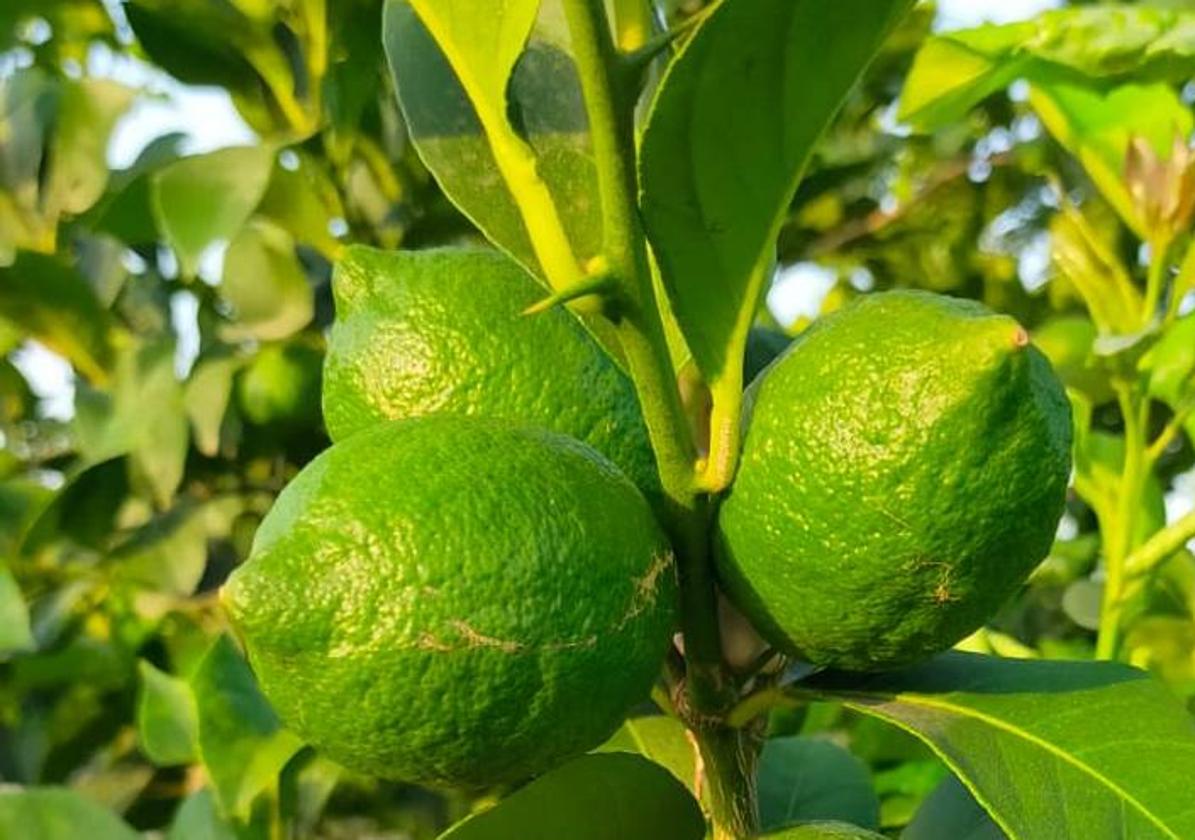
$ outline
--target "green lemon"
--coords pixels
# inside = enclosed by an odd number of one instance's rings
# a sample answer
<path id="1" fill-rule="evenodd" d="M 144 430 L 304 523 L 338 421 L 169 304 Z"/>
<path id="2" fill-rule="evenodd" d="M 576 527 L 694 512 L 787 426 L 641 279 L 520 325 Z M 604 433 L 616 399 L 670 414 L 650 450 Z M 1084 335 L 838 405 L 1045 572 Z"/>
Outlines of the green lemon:
<path id="1" fill-rule="evenodd" d="M 318 349 L 299 342 L 267 345 L 261 349 L 253 360 L 241 373 L 237 385 L 238 402 L 246 419 L 257 425 L 276 425 L 291 427 L 313 428 L 319 425 L 320 390 L 322 355 Z"/>
<path id="2" fill-rule="evenodd" d="M 732 598 L 771 643 L 812 663 L 856 670 L 882 669 L 915 661 L 949 647 L 982 625 L 1048 552 L 1063 507 L 1070 465 L 1071 413 L 1061 385 L 1019 324 L 978 304 L 920 292 L 875 294 L 814 324 L 766 372 L 751 390 L 740 469 L 719 513 L 719 575 Z"/>
<path id="3" fill-rule="evenodd" d="M 598 745 L 616 729 L 631 706 L 645 698 L 662 662 L 674 622 L 676 587 L 673 556 L 642 495 L 614 465 L 589 447 L 563 435 L 481 419 L 438 415 L 376 425 L 333 446 L 310 463 L 281 495 L 257 532 L 251 558 L 232 575 L 221 595 L 265 694 L 289 728 L 350 769 L 431 785 L 476 786 L 521 779 Z"/>
<path id="4" fill-rule="evenodd" d="M 654 458 L 632 382 L 571 313 L 559 308 L 529 316 L 520 313 L 546 294 L 519 266 L 495 251 L 457 249 L 393 252 L 353 246 L 338 265 L 333 280 L 337 317 L 331 332 L 325 366 L 324 413 L 329 435 L 336 441 L 382 420 L 442 413 L 487 416 L 559 432 L 586 442 L 617 464 L 644 491 L 654 495 L 659 484 Z"/>

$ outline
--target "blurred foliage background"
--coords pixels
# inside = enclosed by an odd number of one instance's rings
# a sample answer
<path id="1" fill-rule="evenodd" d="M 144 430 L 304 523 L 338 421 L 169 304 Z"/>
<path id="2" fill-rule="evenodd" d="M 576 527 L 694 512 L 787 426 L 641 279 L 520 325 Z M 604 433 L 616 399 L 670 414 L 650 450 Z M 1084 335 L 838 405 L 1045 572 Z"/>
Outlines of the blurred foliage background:
<path id="1" fill-rule="evenodd" d="M 325 444 L 318 399 L 324 330 L 332 320 L 329 269 L 346 242 L 415 248 L 479 238 L 423 169 L 405 135 L 379 41 L 381 0 L 7 0 L 0 9 L 0 660 L 0 781 L 56 788 L 22 801 L 26 820 L 42 807 L 79 814 L 97 838 L 132 836 L 128 827 L 169 837 L 432 837 L 473 802 L 349 775 L 305 749 L 278 725 L 224 629 L 215 592 L 248 551 L 256 525 L 282 486 Z M 1117 657 L 1154 671 L 1184 697 L 1195 697 L 1195 564 L 1181 526 L 1194 499 L 1195 257 L 1186 256 L 1195 186 L 1189 150 L 1195 89 L 1195 4 L 1155 2 L 1120 6 L 1121 18 L 1067 16 L 1109 11 L 1093 3 L 963 41 L 933 36 L 938 9 L 921 4 L 892 39 L 823 141 L 781 236 L 779 268 L 748 361 L 756 369 L 814 316 L 874 290 L 914 286 L 978 299 L 1020 318 L 1055 362 L 1071 391 L 1079 430 L 1075 488 L 1055 549 L 1014 603 L 964 646 L 1008 657 Z M 826 705 L 773 718 L 774 732 L 803 734 L 835 785 L 876 790 L 861 806 L 894 835 L 946 774 L 940 763 L 904 734 Z M 161 98 L 167 86 L 223 90 L 251 132 L 247 144 L 193 154 L 206 126 L 155 137 L 124 166 L 111 167 L 113 136 Z M 46 367 L 69 365 L 68 387 L 46 390 Z M 671 23 L 699 11 L 699 1 L 669 4 Z M 683 736 L 663 730 L 634 733 L 640 746 Z M 1170 301 L 1155 319 L 1150 298 Z"/>

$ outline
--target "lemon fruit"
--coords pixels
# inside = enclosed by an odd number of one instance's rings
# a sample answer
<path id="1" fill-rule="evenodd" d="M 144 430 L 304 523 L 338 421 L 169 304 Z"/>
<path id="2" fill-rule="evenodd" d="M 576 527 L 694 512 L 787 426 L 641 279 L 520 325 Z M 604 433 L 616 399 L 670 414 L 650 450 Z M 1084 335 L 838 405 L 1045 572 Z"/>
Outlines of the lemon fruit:
<path id="1" fill-rule="evenodd" d="M 993 314 L 980 304 L 919 292 L 874 294 L 814 324 L 767 370 L 748 395 L 745 438 L 737 477 L 719 512 L 718 566 L 721 580 L 735 602 L 769 641 L 791 654 L 817 664 L 853 670 L 876 670 L 913 662 L 953 645 L 986 621 L 1048 552 L 1064 503 L 1070 463 L 1071 421 L 1063 388 L 1024 330 L 1009 317 Z"/>
<path id="2" fill-rule="evenodd" d="M 353 246 L 337 266 L 333 281 L 336 310 L 326 361 L 323 409 L 329 434 L 335 441 L 383 420 L 439 413 L 486 416 L 556 431 L 584 441 L 612 460 L 645 492 L 655 495 L 658 484 L 655 462 L 632 382 L 571 313 L 560 308 L 525 316 L 522 311 L 545 295 L 544 290 L 515 263 L 495 251 L 455 249 L 393 252 Z"/>
<path id="3" fill-rule="evenodd" d="M 257 532 L 250 559 L 233 573 L 221 594 L 264 692 L 288 727 L 329 756 L 355 770 L 416 783 L 472 787 L 521 779 L 598 745 L 616 729 L 631 706 L 647 697 L 671 637 L 677 589 L 672 554 L 641 494 L 614 465 L 587 446 L 562 435 L 474 418 L 436 416 L 378 424 L 323 452 L 285 489 Z"/>

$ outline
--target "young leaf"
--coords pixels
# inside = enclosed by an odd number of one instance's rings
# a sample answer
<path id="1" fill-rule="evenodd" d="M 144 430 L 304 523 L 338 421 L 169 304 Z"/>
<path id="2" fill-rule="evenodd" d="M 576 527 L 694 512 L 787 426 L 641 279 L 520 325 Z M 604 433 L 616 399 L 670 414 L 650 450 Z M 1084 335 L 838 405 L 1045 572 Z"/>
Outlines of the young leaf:
<path id="1" fill-rule="evenodd" d="M 1006 840 L 1007 836 L 991 818 L 966 787 L 953 775 L 941 782 L 937 788 L 925 799 L 913 819 L 901 834 L 901 840 L 936 840 L 947 836 L 953 840 Z"/>
<path id="2" fill-rule="evenodd" d="M 257 794 L 277 787 L 280 771 L 302 746 L 294 735 L 283 729 L 275 714 L 259 691 L 249 668 L 227 636 L 220 636 L 202 659 L 190 681 L 198 712 L 198 738 L 199 754 L 225 812 L 244 818 Z"/>
<path id="3" fill-rule="evenodd" d="M 1131 137 L 1141 137 L 1159 158 L 1166 159 L 1171 155 L 1176 136 L 1185 139 L 1195 127 L 1191 112 L 1169 85 L 1159 83 L 1150 85 L 1126 84 L 1105 93 L 1089 87 L 1061 82 L 1043 80 L 1031 86 L 1030 102 L 1046 127 L 1059 143 L 1078 159 L 1103 195 L 1127 224 L 1144 240 L 1154 239 L 1152 225 L 1134 198 L 1124 176 Z"/>
<path id="4" fill-rule="evenodd" d="M 0 662 L 14 653 L 26 652 L 34 649 L 35 643 L 30 629 L 28 609 L 21 592 L 8 566 L 0 561 Z"/>
<path id="5" fill-rule="evenodd" d="M 901 117 L 921 130 L 932 131 L 959 121 L 971 107 L 1021 77 L 1033 82 L 1046 78 L 1068 77 L 1074 81 L 1117 78 L 1131 75 L 1137 81 L 1152 79 L 1186 80 L 1195 69 L 1195 16 L 1188 12 L 1143 7 L 1101 6 L 1060 9 L 1043 14 L 1032 20 L 946 33 L 929 38 L 917 55 L 901 96 Z"/>
<path id="6" fill-rule="evenodd" d="M 862 761 L 829 740 L 805 737 L 772 738 L 765 744 L 757 773 L 760 823 L 764 830 L 772 830 L 802 822 L 831 820 L 844 821 L 869 829 L 878 829 L 880 803 L 874 791 L 869 770 Z"/>
<path id="7" fill-rule="evenodd" d="M 151 181 L 151 204 L 160 229 L 177 254 L 182 272 L 189 276 L 195 273 L 201 253 L 213 242 L 232 239 L 240 230 L 264 195 L 272 168 L 273 150 L 263 146 L 228 148 L 202 155 L 185 158 L 168 165 L 154 174 Z"/>
<path id="8" fill-rule="evenodd" d="M 851 709 L 889 721 L 924 740 L 950 767 L 1009 836 L 1022 840 L 1052 840 L 1057 837 L 1171 839 L 1195 836 L 1195 814 L 1188 791 L 1173 780 L 1195 775 L 1195 724 L 1169 692 L 1143 672 L 1113 663 L 999 659 L 972 654 L 950 653 L 903 671 L 876 675 L 821 674 L 799 685 L 822 696 L 839 696 Z"/>
<path id="9" fill-rule="evenodd" d="M 776 236 L 814 145 L 887 34 L 911 4 L 908 0 L 848 0 L 832 3 L 786 0 L 725 0 L 714 8 L 671 65 L 656 97 L 643 138 L 640 163 L 643 216 L 675 313 L 696 363 L 708 382 L 739 376 L 744 343 L 772 267 Z"/>
<path id="10" fill-rule="evenodd" d="M 658 840 L 665 837 L 677 840 L 701 840 L 705 835 L 705 823 L 696 801 L 671 774 L 646 759 L 623 753 L 603 753 L 586 755 L 540 777 L 493 807 L 464 820 L 442 835 L 442 840 L 557 840 L 566 836 L 572 840 L 605 840 L 614 836 L 624 840 Z"/>
<path id="11" fill-rule="evenodd" d="M 567 292 L 585 279 L 581 266 L 600 248 L 601 228 L 594 167 L 587 132 L 587 119 L 573 62 L 557 40 L 546 34 L 531 39 L 540 4 L 537 0 L 507 0 L 481 16 L 464 0 L 386 0 L 383 38 L 403 113 L 416 149 L 449 198 L 496 244 L 554 290 Z"/>
<path id="12" fill-rule="evenodd" d="M 0 788 L 0 837 L 33 840 L 76 840 L 85 836 L 89 840 L 140 840 L 140 835 L 109 810 L 69 789 L 45 787 L 41 788 Z"/>
<path id="13" fill-rule="evenodd" d="M 195 762 L 197 753 L 197 715 L 195 701 L 189 685 L 183 680 L 161 671 L 144 660 L 137 664 L 142 683 L 137 706 L 137 725 L 140 742 L 145 753 L 156 765 L 169 766 Z"/>

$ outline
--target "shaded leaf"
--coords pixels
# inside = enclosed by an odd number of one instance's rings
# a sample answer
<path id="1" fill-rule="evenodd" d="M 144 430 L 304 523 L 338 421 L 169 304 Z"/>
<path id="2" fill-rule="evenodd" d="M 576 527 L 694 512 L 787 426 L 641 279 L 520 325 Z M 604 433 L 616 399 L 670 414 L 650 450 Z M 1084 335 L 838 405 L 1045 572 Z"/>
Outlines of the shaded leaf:
<path id="1" fill-rule="evenodd" d="M 1195 312 L 1176 321 L 1168 327 L 1158 341 L 1141 360 L 1140 367 L 1147 375 L 1149 391 L 1151 395 L 1176 409 L 1187 400 L 1195 399 Z"/>
<path id="2" fill-rule="evenodd" d="M 0 318 L 7 319 L 27 335 L 36 339 L 67 359 L 85 376 L 94 381 L 103 382 L 114 357 L 109 336 L 112 325 L 86 280 L 74 270 L 52 257 L 23 252 L 10 267 L 0 269 Z"/>
<path id="3" fill-rule="evenodd" d="M 164 672 L 143 660 L 138 665 L 141 682 L 136 715 L 138 733 L 142 749 L 155 764 L 166 766 L 191 763 L 197 759 L 197 715 L 195 701 L 187 682 Z"/>
<path id="4" fill-rule="evenodd" d="M 489 809 L 460 822 L 443 835 L 444 840 L 554 840 L 567 836 L 571 840 L 606 840 L 614 836 L 624 840 L 658 840 L 665 837 L 681 840 L 701 840 L 705 835 L 705 823 L 696 801 L 671 774 L 644 758 L 623 753 L 607 753 L 586 755 L 547 773 Z"/>
<path id="5" fill-rule="evenodd" d="M 14 654 L 34 650 L 35 644 L 30 628 L 28 609 L 18 585 L 7 565 L 0 561 L 0 662 Z"/>
<path id="6" fill-rule="evenodd" d="M 271 220 L 289 232 L 297 241 L 315 247 L 330 261 L 336 260 L 343 246 L 331 233 L 329 227 L 331 220 L 344 217 L 344 211 L 336 188 L 317 159 L 309 155 L 296 153 L 297 163 L 295 169 L 289 169 L 276 162 L 269 184 L 258 208 L 258 214 Z"/>
<path id="7" fill-rule="evenodd" d="M 776 237 L 814 145 L 886 35 L 911 4 L 905 0 L 849 0 L 830 4 L 805 0 L 724 0 L 712 12 L 673 61 L 659 89 L 642 142 L 640 166 L 644 221 L 679 323 L 698 366 L 709 382 L 740 375 L 743 346 L 773 264 Z"/>
<path id="8" fill-rule="evenodd" d="M 140 836 L 109 810 L 67 788 L 0 788 L 0 837 L 28 840 L 77 840 L 83 836 L 91 840 L 140 840 Z"/>
<path id="9" fill-rule="evenodd" d="M 150 198 L 152 208 L 162 234 L 175 250 L 183 273 L 189 276 L 195 273 L 201 253 L 214 242 L 232 239 L 241 229 L 265 193 L 273 163 L 273 152 L 266 146 L 228 148 L 206 154 L 181 159 L 157 171 L 151 179 Z"/>
<path id="10" fill-rule="evenodd" d="M 192 424 L 196 447 L 202 454 L 213 457 L 219 453 L 222 424 L 231 399 L 234 377 L 243 364 L 241 359 L 231 356 L 222 356 L 199 362 L 193 370 L 185 388 L 184 398 L 187 415 Z"/>
<path id="11" fill-rule="evenodd" d="M 1008 834 L 1019 840 L 1039 838 L 1178 838 L 1195 835 L 1195 813 L 1186 790 L 1173 781 L 1195 773 L 1195 723 L 1168 691 L 1143 672 L 1113 663 L 1001 659 L 953 652 L 906 670 L 883 675 L 822 674 L 806 683 L 821 696 L 839 696 L 850 708 L 894 723 L 925 741 L 950 767 Z"/>
<path id="12" fill-rule="evenodd" d="M 227 812 L 240 817 L 246 816 L 255 797 L 264 791 L 277 789 L 279 772 L 303 745 L 294 735 L 283 729 L 275 714 L 258 689 L 248 665 L 227 636 L 220 636 L 202 659 L 190 681 L 198 712 L 198 743 L 201 760 L 209 775 L 220 803 Z"/>
<path id="13" fill-rule="evenodd" d="M 760 835 L 768 840 L 881 840 L 883 835 L 846 823 L 834 821 L 823 821 L 803 824 Z"/>
<path id="14" fill-rule="evenodd" d="M 210 789 L 204 788 L 187 796 L 179 807 L 166 835 L 166 840 L 237 840 L 237 835 L 234 829 L 221 815 L 215 798 Z"/>
<path id="15" fill-rule="evenodd" d="M 132 477 L 148 490 L 160 507 L 167 507 L 182 478 L 189 440 L 182 390 L 174 371 L 174 341 L 160 340 L 140 345 L 132 344 L 122 349 L 110 386 L 104 389 L 80 388 L 77 394 L 75 426 L 78 434 L 80 451 L 89 462 L 97 462 L 128 454 Z"/>
<path id="16" fill-rule="evenodd" d="M 941 782 L 920 807 L 912 821 L 901 834 L 901 840 L 935 840 L 947 836 L 953 840 L 1004 840 L 1007 836 L 991 818 L 966 787 L 955 777 L 951 776 Z"/>
<path id="17" fill-rule="evenodd" d="M 773 738 L 765 743 L 757 773 L 760 824 L 765 831 L 804 822 L 821 821 L 843 821 L 869 829 L 879 828 L 879 801 L 873 789 L 870 773 L 863 762 L 839 746 L 825 739 L 802 737 Z"/>

